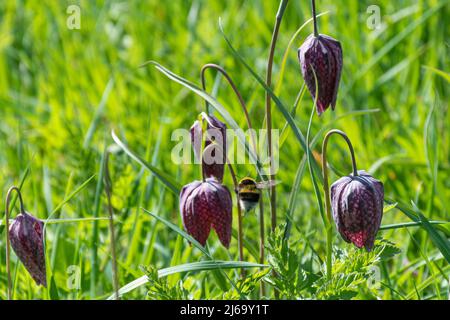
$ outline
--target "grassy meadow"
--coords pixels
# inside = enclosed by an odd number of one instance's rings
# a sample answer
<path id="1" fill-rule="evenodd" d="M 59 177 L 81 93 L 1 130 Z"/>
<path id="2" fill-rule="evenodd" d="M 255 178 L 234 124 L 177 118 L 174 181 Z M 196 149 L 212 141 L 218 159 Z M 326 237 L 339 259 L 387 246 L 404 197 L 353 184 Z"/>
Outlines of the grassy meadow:
<path id="1" fill-rule="evenodd" d="M 179 128 L 189 129 L 205 107 L 203 99 L 153 66 L 138 67 L 150 59 L 200 87 L 200 70 L 205 63 L 217 63 L 229 73 L 245 100 L 254 128 L 264 128 L 265 89 L 239 58 L 243 59 L 255 74 L 264 79 L 278 1 L 236 0 L 119 1 L 9 0 L 0 3 L 0 186 L 2 194 L 0 236 L 0 300 L 7 297 L 4 200 L 9 186 L 20 186 L 26 210 L 46 222 L 45 246 L 48 288 L 37 286 L 13 252 L 11 256 L 13 299 L 105 299 L 114 297 L 107 200 L 104 178 L 107 173 L 112 187 L 118 282 L 124 299 L 450 299 L 450 192 L 449 35 L 450 2 L 443 0 L 395 1 L 317 0 L 319 31 L 341 41 L 344 62 L 336 109 L 310 119 L 314 101 L 304 87 L 296 51 L 313 29 L 310 22 L 293 38 L 294 33 L 311 17 L 310 1 L 289 1 L 281 25 L 274 56 L 272 88 L 303 136 L 308 138 L 314 161 L 320 166 L 321 143 L 327 130 L 335 128 L 345 131 L 354 145 L 358 168 L 366 170 L 384 183 L 385 203 L 383 220 L 374 251 L 367 253 L 342 240 L 333 225 L 333 279 L 324 278 L 326 238 L 314 185 L 318 184 L 322 199 L 321 180 L 310 172 L 304 149 L 277 104 L 272 101 L 272 126 L 281 133 L 276 207 L 279 229 L 270 233 L 269 193 L 263 190 L 266 242 L 264 267 L 259 268 L 259 231 L 258 208 L 243 217 L 245 277 L 241 276 L 237 238 L 236 197 L 233 192 L 233 235 L 229 251 L 224 248 L 212 230 L 206 250 L 186 241 L 179 212 L 179 187 L 201 178 L 198 164 L 175 164 L 172 160 L 172 133 Z M 207 90 L 244 131 L 248 126 L 237 98 L 222 76 L 214 71 L 206 72 Z M 345 142 L 333 138 L 328 149 L 331 183 L 352 170 Z M 80 7 L 80 29 L 67 28 L 68 6 L 74 4 Z M 382 17 L 375 30 L 368 25 L 368 6 L 378 5 Z M 253 164 L 234 165 L 237 176 L 259 178 Z M 224 184 L 233 191 L 233 181 L 226 167 Z M 291 226 L 288 240 L 284 233 L 287 221 Z M 213 114 L 226 123 L 221 114 L 212 108 Z M 16 203 L 11 218 L 19 211 Z M 225 35 L 236 52 L 228 46 Z"/>

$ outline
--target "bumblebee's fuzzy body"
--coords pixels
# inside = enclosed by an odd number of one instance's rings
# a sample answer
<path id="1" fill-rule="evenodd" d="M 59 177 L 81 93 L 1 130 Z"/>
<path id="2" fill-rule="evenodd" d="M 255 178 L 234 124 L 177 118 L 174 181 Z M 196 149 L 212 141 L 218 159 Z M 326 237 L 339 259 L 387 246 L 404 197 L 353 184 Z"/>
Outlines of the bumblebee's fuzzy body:
<path id="1" fill-rule="evenodd" d="M 238 187 L 239 204 L 240 204 L 241 208 L 245 213 L 251 210 L 258 204 L 260 197 L 260 190 L 258 189 L 256 181 L 251 178 L 247 177 L 240 180 Z"/>

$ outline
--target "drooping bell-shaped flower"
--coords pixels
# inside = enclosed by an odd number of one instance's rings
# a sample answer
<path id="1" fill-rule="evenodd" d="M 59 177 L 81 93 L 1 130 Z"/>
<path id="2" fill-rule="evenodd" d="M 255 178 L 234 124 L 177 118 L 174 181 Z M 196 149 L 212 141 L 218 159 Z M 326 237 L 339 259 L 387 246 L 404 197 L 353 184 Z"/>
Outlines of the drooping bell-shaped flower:
<path id="1" fill-rule="evenodd" d="M 204 246 L 210 233 L 211 227 L 215 230 L 222 244 L 228 249 L 231 239 L 232 215 L 232 202 L 231 195 L 228 189 L 213 178 L 209 178 L 204 181 L 195 181 L 183 187 L 180 194 L 180 212 L 185 230 L 195 239 Z"/>
<path id="2" fill-rule="evenodd" d="M 342 49 L 340 42 L 326 35 L 321 34 L 316 36 L 312 33 L 305 41 L 298 50 L 298 57 L 302 74 L 308 89 L 314 100 L 316 96 L 316 81 L 314 75 L 316 75 L 319 88 L 317 98 L 317 111 L 320 116 L 331 104 L 332 110 L 334 110 L 336 102 L 342 67 L 343 67 L 343 58 Z"/>
<path id="3" fill-rule="evenodd" d="M 207 133 L 203 148 L 204 150 L 202 157 L 202 170 L 204 178 L 214 177 L 220 182 L 222 182 L 224 173 L 224 166 L 226 162 L 227 141 L 226 136 L 226 125 L 213 116 L 202 113 L 202 121 L 196 120 L 190 129 L 191 139 L 195 157 L 199 161 L 202 148 L 203 138 L 203 121 L 205 121 Z"/>
<path id="4" fill-rule="evenodd" d="M 213 142 L 206 147 L 203 152 L 202 161 L 202 172 L 204 178 L 215 178 L 221 183 L 224 175 L 224 162 L 223 151 L 221 147 L 217 143 Z"/>
<path id="5" fill-rule="evenodd" d="M 18 257 L 37 284 L 47 287 L 46 272 L 44 245 L 44 223 L 26 212 L 22 212 L 14 219 L 9 228 L 9 236 L 12 248 Z"/>
<path id="6" fill-rule="evenodd" d="M 371 250 L 374 244 L 375 237 L 379 229 L 381 223 L 383 211 L 384 188 L 382 182 L 374 178 L 364 171 L 360 170 L 357 176 L 351 175 L 343 177 L 336 181 L 331 187 L 331 204 L 333 216 L 337 229 L 345 241 L 354 243 L 358 248 L 364 247 L 367 251 Z"/>

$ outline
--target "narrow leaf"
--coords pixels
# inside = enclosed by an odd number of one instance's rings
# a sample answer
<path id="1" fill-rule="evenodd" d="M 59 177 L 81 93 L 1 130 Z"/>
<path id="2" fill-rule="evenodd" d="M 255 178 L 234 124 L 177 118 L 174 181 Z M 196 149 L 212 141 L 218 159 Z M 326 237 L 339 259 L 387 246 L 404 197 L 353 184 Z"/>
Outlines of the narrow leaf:
<path id="1" fill-rule="evenodd" d="M 127 154 L 134 160 L 142 166 L 154 174 L 156 178 L 157 178 L 172 192 L 177 195 L 179 194 L 182 187 L 178 182 L 173 179 L 168 175 L 152 165 L 140 157 L 128 148 L 117 136 L 113 130 L 111 134 L 116 144 Z"/>

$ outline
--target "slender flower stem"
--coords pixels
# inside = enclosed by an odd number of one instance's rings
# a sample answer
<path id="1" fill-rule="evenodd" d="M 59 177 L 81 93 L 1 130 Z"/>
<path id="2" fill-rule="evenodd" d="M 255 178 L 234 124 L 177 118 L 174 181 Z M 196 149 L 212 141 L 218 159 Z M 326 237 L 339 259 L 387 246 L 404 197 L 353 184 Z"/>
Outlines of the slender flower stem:
<path id="1" fill-rule="evenodd" d="M 234 170 L 231 164 L 227 158 L 227 163 L 233 180 L 234 188 L 236 196 L 238 215 L 238 241 L 239 257 L 239 261 L 244 261 L 243 246 L 243 238 L 242 219 L 242 215 L 241 208 L 239 204 L 238 187 L 238 181 Z M 241 267 L 241 277 L 244 278 L 245 276 L 245 269 Z"/>
<path id="2" fill-rule="evenodd" d="M 265 261 L 265 230 L 264 225 L 265 227 L 264 220 L 264 205 L 263 198 L 261 195 L 259 202 L 259 211 L 260 231 L 260 250 L 259 254 L 260 256 L 259 263 L 264 265 Z M 261 297 L 265 296 L 265 286 L 264 282 L 260 282 L 260 293 Z"/>
<path id="3" fill-rule="evenodd" d="M 267 65 L 266 76 L 266 83 L 269 88 L 272 84 L 272 71 L 274 55 L 276 44 L 278 37 L 279 30 L 282 18 L 286 7 L 288 3 L 288 0 L 281 0 L 279 8 L 277 13 L 269 51 L 269 56 Z M 270 161 L 270 169 L 269 173 L 271 181 L 275 179 L 275 174 L 273 171 L 273 161 L 272 157 L 273 153 L 272 144 L 272 127 L 271 104 L 271 99 L 270 94 L 266 91 L 265 101 L 266 123 L 267 133 L 268 149 L 268 153 Z M 270 190 L 270 201 L 271 219 L 271 223 L 272 231 L 274 231 L 276 227 L 277 222 L 276 203 L 276 189 L 275 185 L 271 185 Z"/>
<path id="4" fill-rule="evenodd" d="M 240 261 L 244 261 L 243 252 L 243 240 L 242 219 L 242 215 L 241 208 L 239 204 L 238 187 L 239 189 L 238 182 L 238 181 L 234 170 L 228 158 L 226 158 L 226 162 L 229 168 L 231 176 L 233 181 L 237 204 L 238 216 L 238 239 L 239 259 Z M 245 269 L 241 268 L 241 275 L 243 279 L 245 276 Z M 205 179 L 203 175 L 203 182 L 205 182 Z M 216 146 L 220 147 L 219 145 Z M 222 152 L 223 154 L 223 149 Z"/>
<path id="5" fill-rule="evenodd" d="M 203 90 L 206 90 L 206 85 L 205 72 L 209 69 L 213 69 L 221 73 L 225 78 L 231 87 L 233 91 L 238 99 L 245 116 L 248 128 L 251 130 L 253 129 L 251 121 L 246 104 L 242 96 L 234 82 L 225 69 L 218 65 L 214 64 L 205 64 L 201 70 L 201 78 L 202 86 Z M 243 262 L 243 242 L 242 219 L 242 214 L 241 209 L 239 204 L 238 189 L 238 181 L 232 166 L 227 158 L 227 163 L 232 177 L 237 200 L 238 216 L 238 236 L 239 258 Z M 258 156 L 256 150 L 256 141 L 252 132 L 251 137 L 254 150 L 256 156 L 258 164 L 259 164 Z M 264 249 L 260 247 L 260 254 L 262 252 L 262 256 L 260 256 L 260 261 L 264 261 Z M 260 236 L 260 241 L 264 247 L 264 232 Z M 246 270 L 242 269 L 241 274 L 244 278 L 245 274 L 245 271 Z M 208 109 L 208 103 L 209 102 L 205 101 L 207 111 Z M 265 219 L 262 216 L 262 225 Z"/>
<path id="6" fill-rule="evenodd" d="M 238 99 L 245 116 L 248 128 L 253 129 L 251 121 L 246 104 L 242 96 L 234 82 L 225 69 L 218 65 L 209 63 L 211 64 L 206 64 L 202 67 L 201 72 L 201 78 L 202 86 L 203 90 L 206 90 L 206 85 L 205 72 L 209 69 L 213 69 L 221 73 L 225 78 L 231 87 L 233 91 Z M 251 135 L 252 142 L 255 154 L 257 157 L 256 146 L 256 142 L 255 138 L 253 134 Z M 208 103 L 205 99 L 206 109 L 208 111 Z M 256 160 L 259 162 L 259 159 Z"/>
<path id="7" fill-rule="evenodd" d="M 266 74 L 266 85 L 270 88 L 272 84 L 272 69 L 275 49 L 282 18 L 289 0 L 281 0 L 279 8 L 276 15 L 276 19 L 272 36 L 269 52 Z M 269 170 L 270 180 L 275 180 L 275 174 L 273 170 L 273 165 L 272 130 L 271 101 L 270 93 L 266 91 L 265 100 L 265 105 L 266 127 L 267 131 L 268 153 L 270 161 L 270 168 Z M 271 184 L 270 191 L 270 201 L 271 223 L 271 227 L 272 233 L 275 229 L 277 224 L 276 199 L 276 186 Z M 264 287 L 261 287 L 261 295 L 264 291 Z M 278 294 L 275 290 L 275 298 L 278 298 Z M 263 224 L 262 228 L 264 228 Z"/>
<path id="8" fill-rule="evenodd" d="M 120 301 L 119 290 L 118 273 L 116 252 L 114 222 L 114 213 L 111 200 L 112 192 L 112 185 L 109 172 L 109 151 L 106 149 L 104 173 L 105 191 L 107 196 L 109 216 L 109 223 L 110 243 L 110 247 L 112 259 L 112 275 L 113 285 L 115 293 L 115 299 Z"/>
<path id="9" fill-rule="evenodd" d="M 317 27 L 317 19 L 316 15 L 315 0 L 311 0 L 312 12 L 313 17 L 314 31 L 314 36 L 316 37 L 320 36 L 319 35 Z"/>
<path id="10" fill-rule="evenodd" d="M 326 229 L 327 239 L 327 278 L 331 280 L 332 270 L 332 228 L 331 205 L 329 185 L 328 178 L 327 159 L 327 155 L 326 153 L 329 139 L 333 134 L 337 134 L 344 138 L 349 148 L 352 162 L 353 175 L 358 177 L 358 174 L 354 152 L 351 142 L 346 134 L 340 130 L 334 129 L 327 132 L 324 139 L 322 147 L 322 165 L 323 183 L 325 202 L 325 206 L 327 221 Z"/>
<path id="11" fill-rule="evenodd" d="M 10 247 L 9 228 L 9 224 L 10 214 L 9 210 L 12 191 L 16 191 L 18 195 L 20 204 L 20 212 L 25 213 L 23 201 L 20 189 L 13 185 L 8 191 L 6 197 L 5 220 L 6 231 L 5 229 L 6 239 L 6 260 L 7 282 L 8 282 L 7 289 L 7 299 L 10 300 L 12 299 L 12 282 L 11 278 L 10 259 Z"/>

